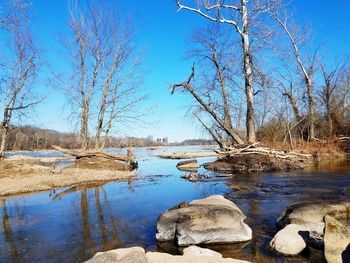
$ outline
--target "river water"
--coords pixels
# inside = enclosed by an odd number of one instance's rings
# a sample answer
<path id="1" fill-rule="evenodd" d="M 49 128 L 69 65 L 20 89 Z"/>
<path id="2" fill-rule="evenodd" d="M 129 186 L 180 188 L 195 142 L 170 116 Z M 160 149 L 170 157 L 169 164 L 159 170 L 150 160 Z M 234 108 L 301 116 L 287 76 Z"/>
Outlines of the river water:
<path id="1" fill-rule="evenodd" d="M 268 244 L 276 232 L 275 222 L 280 212 L 287 206 L 297 201 L 342 200 L 350 198 L 350 162 L 344 161 L 325 163 L 318 167 L 302 171 L 249 175 L 243 174 L 226 177 L 200 169 L 200 173 L 205 173 L 213 177 L 200 182 L 190 182 L 180 178 L 185 173 L 176 169 L 177 160 L 161 159 L 155 156 L 160 151 L 151 151 L 144 148 L 135 148 L 135 154 L 139 162 L 138 177 L 134 180 L 127 182 L 112 182 L 102 185 L 95 185 L 67 188 L 4 199 L 0 199 L 1 204 L 0 217 L 0 262 L 81 262 L 91 257 L 97 252 L 121 247 L 142 246 L 147 250 L 167 252 L 174 254 L 180 253 L 178 248 L 171 243 L 157 243 L 155 236 L 155 228 L 157 217 L 167 209 L 182 201 L 189 201 L 215 194 L 221 194 L 236 203 L 247 216 L 247 222 L 253 230 L 254 236 L 252 241 L 241 244 L 209 246 L 225 256 L 257 262 L 325 262 L 322 252 L 314 249 L 307 250 L 297 257 L 283 257 L 270 250 Z M 169 147 L 160 149 L 164 151 L 192 150 L 192 148 Z M 39 156 L 57 156 L 57 153 L 39 153 Z M 200 164 L 212 160 L 213 158 L 198 159 Z M 111 152 L 124 152 L 119 149 L 110 149 Z"/>

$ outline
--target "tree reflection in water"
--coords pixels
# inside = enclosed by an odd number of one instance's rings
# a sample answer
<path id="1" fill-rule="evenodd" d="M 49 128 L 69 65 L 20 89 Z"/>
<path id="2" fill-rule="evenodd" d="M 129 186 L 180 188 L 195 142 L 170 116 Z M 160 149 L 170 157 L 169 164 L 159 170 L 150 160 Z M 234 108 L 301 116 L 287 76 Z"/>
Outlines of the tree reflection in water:
<path id="1" fill-rule="evenodd" d="M 5 241 L 5 250 L 7 245 L 11 246 L 10 247 L 10 252 L 9 261 L 12 262 L 25 262 L 24 257 L 20 255 L 17 247 L 15 239 L 13 237 L 13 233 L 11 227 L 8 213 L 7 209 L 6 200 L 2 198 L 1 202 L 2 210 L 2 222 L 3 230 Z"/>
<path id="2" fill-rule="evenodd" d="M 112 214 L 112 210 L 109 204 L 107 194 L 102 184 L 95 184 L 94 186 L 86 185 L 75 186 L 58 193 L 52 197 L 52 200 L 58 200 L 67 195 L 76 192 L 80 192 L 80 205 L 81 223 L 82 237 L 80 257 L 82 260 L 93 256 L 96 252 L 109 250 L 121 247 L 121 243 L 118 232 L 119 230 L 115 218 Z M 96 213 L 93 209 L 93 203 L 95 205 Z"/>

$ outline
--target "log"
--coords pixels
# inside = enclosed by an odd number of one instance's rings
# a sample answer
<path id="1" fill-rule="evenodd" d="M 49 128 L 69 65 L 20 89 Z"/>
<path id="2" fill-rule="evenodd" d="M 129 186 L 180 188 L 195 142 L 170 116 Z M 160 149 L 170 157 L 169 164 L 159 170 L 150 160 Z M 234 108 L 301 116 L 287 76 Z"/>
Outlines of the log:
<path id="1" fill-rule="evenodd" d="M 72 156 L 76 158 L 77 160 L 96 159 L 96 158 L 101 160 L 101 162 L 110 160 L 111 161 L 118 161 L 127 163 L 125 165 L 129 167 L 128 169 L 132 170 L 137 168 L 138 167 L 138 163 L 134 160 L 132 152 L 128 149 L 128 155 L 126 156 L 121 156 L 109 154 L 103 152 L 97 151 L 88 151 L 82 152 L 74 150 L 64 148 L 54 145 L 51 147 L 58 151 Z"/>
<path id="2" fill-rule="evenodd" d="M 89 158 L 94 157 L 107 159 L 120 161 L 127 162 L 131 160 L 129 158 L 125 156 L 121 156 L 113 155 L 97 151 L 91 151 L 81 152 L 74 150 L 64 148 L 54 145 L 52 145 L 52 148 L 63 153 L 73 156 L 77 159 L 84 158 Z"/>
<path id="3" fill-rule="evenodd" d="M 259 142 L 248 145 L 242 148 L 238 148 L 224 147 L 230 151 L 216 151 L 217 153 L 228 156 L 257 154 L 268 156 L 268 155 L 273 156 L 277 158 L 284 159 L 295 159 L 306 158 L 310 158 L 314 157 L 310 154 L 302 154 L 294 152 L 289 152 L 271 149 L 272 148 L 262 147 L 256 147 L 259 143 Z"/>

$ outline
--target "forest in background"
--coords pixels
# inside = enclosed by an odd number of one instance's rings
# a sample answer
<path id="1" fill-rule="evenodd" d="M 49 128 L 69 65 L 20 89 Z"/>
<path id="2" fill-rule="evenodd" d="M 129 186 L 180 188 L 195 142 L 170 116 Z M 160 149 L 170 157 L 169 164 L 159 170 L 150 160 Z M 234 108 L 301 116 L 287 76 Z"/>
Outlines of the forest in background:
<path id="1" fill-rule="evenodd" d="M 21 150 L 41 150 L 43 149 L 48 150 L 52 149 L 51 145 L 59 145 L 62 147 L 70 149 L 77 149 L 80 147 L 79 142 L 79 134 L 71 133 L 65 133 L 48 129 L 44 129 L 28 126 L 11 126 L 9 131 L 6 150 L 20 151 Z M 169 143 L 158 142 L 150 136 L 144 138 L 130 137 L 122 137 L 108 136 L 105 147 L 130 147 L 128 146 L 137 147 L 164 146 L 175 146 L 198 145 L 211 145 L 215 143 L 214 141 L 205 139 L 193 139 L 185 140 L 181 142 Z M 94 138 L 89 138 L 93 141 L 89 142 L 94 144 Z"/>

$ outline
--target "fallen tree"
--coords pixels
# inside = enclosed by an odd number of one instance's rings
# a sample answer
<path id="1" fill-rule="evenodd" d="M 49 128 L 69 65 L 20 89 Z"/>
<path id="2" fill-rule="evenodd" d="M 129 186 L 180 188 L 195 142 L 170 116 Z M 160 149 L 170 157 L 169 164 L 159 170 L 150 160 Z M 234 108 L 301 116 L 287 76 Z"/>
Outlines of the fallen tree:
<path id="1" fill-rule="evenodd" d="M 133 170 L 138 167 L 138 163 L 134 159 L 131 149 L 128 149 L 127 156 L 122 156 L 114 155 L 106 153 L 99 151 L 80 151 L 72 150 L 64 148 L 54 145 L 51 147 L 58 151 L 75 157 L 77 161 L 77 165 L 82 166 L 86 168 L 106 168 L 120 170 Z"/>

